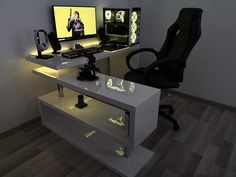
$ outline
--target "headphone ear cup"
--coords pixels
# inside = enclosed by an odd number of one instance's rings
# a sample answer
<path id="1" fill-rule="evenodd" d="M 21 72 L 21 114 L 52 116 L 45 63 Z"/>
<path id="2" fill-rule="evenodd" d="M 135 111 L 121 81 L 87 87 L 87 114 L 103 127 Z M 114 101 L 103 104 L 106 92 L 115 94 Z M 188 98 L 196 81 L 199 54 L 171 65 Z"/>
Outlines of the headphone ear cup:
<path id="1" fill-rule="evenodd" d="M 43 43 L 39 45 L 39 49 L 42 51 L 49 49 L 48 48 L 48 47 L 47 43 Z"/>
<path id="2" fill-rule="evenodd" d="M 47 50 L 48 48 L 48 47 L 47 43 L 43 43 L 42 45 L 44 50 Z"/>
<path id="3" fill-rule="evenodd" d="M 44 42 L 43 44 L 42 42 L 41 47 L 44 51 L 46 47 Z"/>
<path id="4" fill-rule="evenodd" d="M 38 47 L 39 51 L 41 51 L 41 52 L 45 50 L 44 44 L 42 43 L 43 44 L 39 44 Z"/>
<path id="5" fill-rule="evenodd" d="M 44 50 L 42 45 L 40 44 L 37 45 L 38 50 L 42 52 Z"/>

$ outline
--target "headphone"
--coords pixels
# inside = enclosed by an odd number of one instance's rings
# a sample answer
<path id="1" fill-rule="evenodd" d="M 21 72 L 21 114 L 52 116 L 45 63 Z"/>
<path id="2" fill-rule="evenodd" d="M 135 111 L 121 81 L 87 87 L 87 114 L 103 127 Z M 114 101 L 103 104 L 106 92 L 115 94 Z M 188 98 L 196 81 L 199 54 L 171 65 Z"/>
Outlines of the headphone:
<path id="1" fill-rule="evenodd" d="M 39 51 L 41 52 L 47 50 L 48 48 L 48 36 L 45 30 L 41 29 L 37 30 L 34 30 L 34 39 L 36 46 L 38 50 Z M 40 38 L 39 34 L 42 33 L 43 33 L 45 37 L 45 42 L 41 43 L 43 42 L 40 42 Z"/>

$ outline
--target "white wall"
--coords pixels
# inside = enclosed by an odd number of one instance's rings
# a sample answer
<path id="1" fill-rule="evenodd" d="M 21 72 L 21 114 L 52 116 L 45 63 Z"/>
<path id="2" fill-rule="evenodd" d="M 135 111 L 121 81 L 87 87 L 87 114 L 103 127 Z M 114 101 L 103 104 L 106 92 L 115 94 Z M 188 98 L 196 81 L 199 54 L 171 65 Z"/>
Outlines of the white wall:
<path id="1" fill-rule="evenodd" d="M 0 133 L 12 128 L 34 118 L 38 117 L 39 115 L 36 98 L 41 95 L 55 89 L 55 85 L 49 81 L 34 76 L 31 72 L 32 69 L 38 67 L 38 66 L 25 61 L 24 56 L 28 55 L 29 51 L 31 51 L 35 48 L 33 40 L 33 30 L 36 29 L 42 28 L 48 31 L 52 31 L 51 8 L 51 4 L 86 5 L 90 6 L 92 5 L 98 7 L 97 11 L 98 17 L 98 27 L 102 22 L 102 7 L 107 6 L 127 6 L 127 0 L 93 0 L 89 1 L 85 0 L 70 0 L 66 1 L 58 0 L 45 0 L 41 1 L 37 0 L 23 0 L 19 1 L 13 0 L 0 0 L 0 19 L 1 23 L 0 38 L 0 101 Z"/>
<path id="2" fill-rule="evenodd" d="M 187 67 L 185 73 L 184 81 L 178 90 L 184 93 L 210 100 L 231 106 L 236 107 L 236 43 L 235 45 L 236 37 L 236 24 L 235 20 L 236 14 L 236 0 L 230 0 L 225 1 L 219 0 L 200 0 L 196 1 L 182 0 L 149 0 L 145 1 L 139 0 L 130 1 L 130 5 L 142 6 L 142 39 L 141 45 L 144 47 L 153 47 L 159 50 L 165 38 L 167 29 L 171 23 L 173 23 L 177 17 L 179 10 L 184 7 L 199 7 L 203 9 L 202 30 L 202 36 L 189 57 L 187 63 Z M 146 64 L 147 59 L 141 63 Z"/>

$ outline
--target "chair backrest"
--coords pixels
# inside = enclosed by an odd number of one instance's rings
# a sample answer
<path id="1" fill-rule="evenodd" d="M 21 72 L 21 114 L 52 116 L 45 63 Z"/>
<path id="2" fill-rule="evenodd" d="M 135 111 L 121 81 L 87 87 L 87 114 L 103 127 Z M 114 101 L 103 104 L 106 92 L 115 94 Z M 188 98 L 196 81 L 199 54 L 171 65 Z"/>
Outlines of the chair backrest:
<path id="1" fill-rule="evenodd" d="M 159 69 L 172 79 L 178 82 L 182 82 L 183 80 L 183 75 L 185 66 L 180 64 L 182 63 L 181 62 L 185 63 L 192 49 L 201 36 L 201 25 L 202 9 L 198 8 L 182 8 L 177 19 L 169 28 L 168 30 L 166 39 L 160 51 L 161 58 L 172 59 L 181 61 L 180 62 L 180 63 L 176 62 L 172 62 L 164 63 L 160 65 Z"/>

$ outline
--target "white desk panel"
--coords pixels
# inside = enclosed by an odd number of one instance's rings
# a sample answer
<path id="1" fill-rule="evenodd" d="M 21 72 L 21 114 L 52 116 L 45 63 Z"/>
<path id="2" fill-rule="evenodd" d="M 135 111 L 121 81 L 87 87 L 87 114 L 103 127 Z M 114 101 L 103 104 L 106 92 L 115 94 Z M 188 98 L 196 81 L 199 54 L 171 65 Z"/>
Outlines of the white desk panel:
<path id="1" fill-rule="evenodd" d="M 99 100 L 102 100 L 107 103 L 114 105 L 119 108 L 127 110 L 134 109 L 139 105 L 143 103 L 154 96 L 160 95 L 160 90 L 155 88 L 143 85 L 128 81 L 109 76 L 103 74 L 97 73 L 97 76 L 100 78 L 96 81 L 81 81 L 77 80 L 77 73 L 73 73 L 57 78 L 57 83 L 58 83 L 66 87 L 81 93 Z"/>
<path id="2" fill-rule="evenodd" d="M 71 59 L 61 56 L 61 54 L 57 55 L 56 54 L 53 58 L 46 60 L 38 59 L 33 55 L 26 56 L 26 60 L 43 66 L 57 70 L 66 68 L 73 67 L 86 64 L 88 63 L 88 59 L 85 57 L 81 57 L 73 59 Z M 106 51 L 94 54 L 94 57 L 95 55 L 97 61 L 103 59 L 105 59 L 111 57 L 115 55 L 123 54 L 123 53 L 131 51 L 139 48 L 139 45 L 136 45 L 129 47 L 110 52 L 111 51 Z"/>

